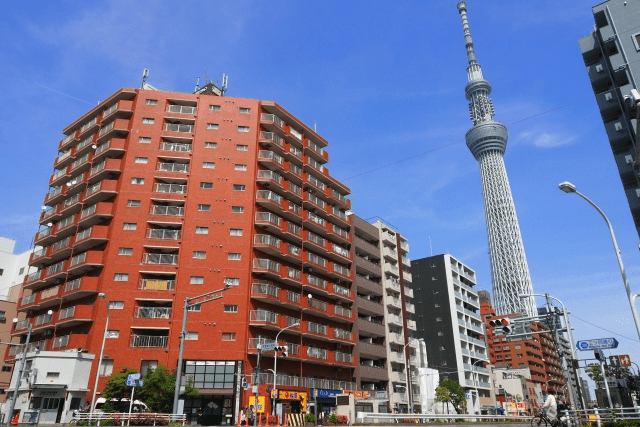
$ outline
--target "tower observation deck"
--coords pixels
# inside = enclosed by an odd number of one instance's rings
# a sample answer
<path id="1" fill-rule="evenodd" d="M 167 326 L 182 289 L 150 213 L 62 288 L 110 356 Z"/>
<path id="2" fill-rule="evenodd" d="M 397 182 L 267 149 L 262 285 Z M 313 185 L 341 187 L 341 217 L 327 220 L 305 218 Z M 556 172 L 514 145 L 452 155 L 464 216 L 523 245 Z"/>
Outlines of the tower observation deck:
<path id="1" fill-rule="evenodd" d="M 466 134 L 466 143 L 480 166 L 488 241 L 489 245 L 494 306 L 498 315 L 518 313 L 529 316 L 537 314 L 533 297 L 519 299 L 518 294 L 532 294 L 533 290 L 520 230 L 503 157 L 506 147 L 508 135 L 505 125 L 494 120 L 495 111 L 490 97 L 491 84 L 483 78 L 481 66 L 477 61 L 467 18 L 466 2 L 459 2 L 457 7 L 461 17 L 469 66 L 467 67 L 468 83 L 465 89 L 466 97 L 469 102 L 469 111 L 473 126 Z"/>

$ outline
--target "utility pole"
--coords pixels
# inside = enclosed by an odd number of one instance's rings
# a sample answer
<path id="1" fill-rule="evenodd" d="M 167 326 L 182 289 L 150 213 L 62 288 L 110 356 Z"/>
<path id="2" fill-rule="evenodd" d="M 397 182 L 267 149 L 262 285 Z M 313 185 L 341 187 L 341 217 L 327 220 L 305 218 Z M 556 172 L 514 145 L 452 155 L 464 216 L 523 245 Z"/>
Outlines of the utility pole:
<path id="1" fill-rule="evenodd" d="M 256 427 L 259 414 L 258 413 L 259 395 L 260 373 L 261 349 L 261 345 L 258 345 L 257 363 L 255 371 L 256 378 L 254 386 L 255 399 L 254 404 L 254 408 L 255 412 L 254 421 L 253 425 Z"/>
<path id="2" fill-rule="evenodd" d="M 24 346 L 17 377 L 11 401 L 10 409 L 7 415 L 6 425 L 11 425 L 11 422 L 15 408 L 16 403 L 23 372 L 26 361 L 26 357 L 31 336 L 32 330 L 32 325 L 30 322 L 28 328 L 27 337 Z M 14 345 L 20 345 L 18 344 L 11 344 Z"/>
<path id="3" fill-rule="evenodd" d="M 172 413 L 177 414 L 182 372 L 184 345 L 186 331 L 187 315 L 190 308 L 212 301 L 219 299 L 223 297 L 223 292 L 230 288 L 229 284 L 225 282 L 225 287 L 221 289 L 203 294 L 195 297 L 187 298 L 184 300 L 184 304 L 182 326 L 180 337 L 180 341 L 179 354 L 176 373 L 176 382 L 174 392 L 173 406 Z"/>

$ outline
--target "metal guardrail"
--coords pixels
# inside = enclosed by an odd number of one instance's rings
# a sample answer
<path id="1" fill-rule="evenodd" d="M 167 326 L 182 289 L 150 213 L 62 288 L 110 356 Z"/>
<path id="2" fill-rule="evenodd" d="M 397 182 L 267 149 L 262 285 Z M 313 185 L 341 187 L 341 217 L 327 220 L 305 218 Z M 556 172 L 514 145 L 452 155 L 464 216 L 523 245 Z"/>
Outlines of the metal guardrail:
<path id="1" fill-rule="evenodd" d="M 86 413 L 74 412 L 72 419 L 69 424 L 71 427 L 77 425 L 79 421 L 92 421 L 88 424 L 100 426 L 100 421 L 111 420 L 116 421 L 116 425 L 120 424 L 124 425 L 125 420 L 128 426 L 130 422 L 142 422 L 148 426 L 151 421 L 153 426 L 160 425 L 165 425 L 169 422 L 181 422 L 184 427 L 187 418 L 186 414 L 145 413 L 106 413 L 102 412 Z"/>
<path id="2" fill-rule="evenodd" d="M 356 422 L 365 422 L 373 420 L 378 420 L 374 422 L 384 422 L 403 423 L 404 419 L 415 420 L 411 422 L 422 423 L 445 422 L 451 422 L 457 420 L 462 420 L 480 422 L 494 422 L 498 420 L 502 422 L 506 421 L 523 422 L 529 422 L 532 416 L 489 415 L 459 414 L 436 414 L 432 413 L 414 414 L 398 414 L 380 413 L 358 412 L 356 415 Z"/>

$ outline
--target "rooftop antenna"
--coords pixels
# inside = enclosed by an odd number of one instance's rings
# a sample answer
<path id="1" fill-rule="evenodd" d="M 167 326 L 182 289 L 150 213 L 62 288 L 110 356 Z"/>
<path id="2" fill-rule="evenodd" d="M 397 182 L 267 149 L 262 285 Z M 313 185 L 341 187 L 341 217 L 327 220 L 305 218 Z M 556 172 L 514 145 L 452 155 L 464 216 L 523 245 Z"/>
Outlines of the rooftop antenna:
<path id="1" fill-rule="evenodd" d="M 146 81 L 148 77 L 149 73 L 149 69 L 147 68 L 146 67 L 143 71 L 142 76 L 142 83 L 141 88 L 143 88 Z"/>
<path id="2" fill-rule="evenodd" d="M 433 252 L 432 247 L 431 238 L 429 234 L 430 251 L 432 257 L 433 256 Z"/>
<path id="3" fill-rule="evenodd" d="M 314 121 L 314 132 L 318 133 L 317 132 L 317 124 L 315 120 Z"/>
<path id="4" fill-rule="evenodd" d="M 206 67 L 204 71 L 205 73 L 205 80 L 206 84 L 209 84 L 210 82 L 207 72 Z"/>
<path id="5" fill-rule="evenodd" d="M 221 85 L 222 97 L 226 93 L 228 84 L 228 77 L 227 75 L 223 73 L 222 80 L 222 87 Z"/>
<path id="6" fill-rule="evenodd" d="M 199 89 L 199 82 L 200 76 L 198 76 L 194 91 L 195 92 L 197 92 Z"/>

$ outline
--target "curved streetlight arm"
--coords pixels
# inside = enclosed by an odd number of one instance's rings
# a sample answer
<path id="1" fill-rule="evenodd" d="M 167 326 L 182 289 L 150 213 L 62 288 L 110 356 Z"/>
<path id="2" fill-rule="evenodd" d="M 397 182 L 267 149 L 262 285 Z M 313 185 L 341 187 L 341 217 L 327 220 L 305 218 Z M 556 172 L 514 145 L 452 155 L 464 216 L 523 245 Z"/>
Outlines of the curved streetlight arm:
<path id="1" fill-rule="evenodd" d="M 277 365 L 277 351 L 274 351 L 274 363 L 273 376 L 274 374 L 273 383 L 273 392 L 275 392 L 276 388 Z M 299 327 L 301 323 L 295 323 L 293 324 L 288 326 L 279 331 L 276 336 L 275 341 L 277 347 L 279 335 L 284 331 L 291 328 Z M 272 408 L 272 412 L 274 416 L 275 414 L 275 408 Z"/>

